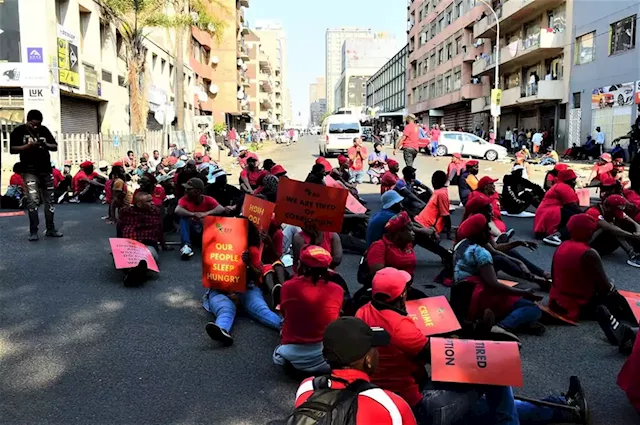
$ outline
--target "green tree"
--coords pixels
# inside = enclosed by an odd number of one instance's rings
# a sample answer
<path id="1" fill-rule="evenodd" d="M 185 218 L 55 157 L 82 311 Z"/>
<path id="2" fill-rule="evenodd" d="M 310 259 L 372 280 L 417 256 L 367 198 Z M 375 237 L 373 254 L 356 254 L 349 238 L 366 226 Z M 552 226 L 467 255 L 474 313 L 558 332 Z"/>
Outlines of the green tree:
<path id="1" fill-rule="evenodd" d="M 321 117 L 319 122 L 318 125 L 322 125 L 322 124 L 327 117 L 331 115 L 332 115 L 330 111 L 326 111 Z"/>

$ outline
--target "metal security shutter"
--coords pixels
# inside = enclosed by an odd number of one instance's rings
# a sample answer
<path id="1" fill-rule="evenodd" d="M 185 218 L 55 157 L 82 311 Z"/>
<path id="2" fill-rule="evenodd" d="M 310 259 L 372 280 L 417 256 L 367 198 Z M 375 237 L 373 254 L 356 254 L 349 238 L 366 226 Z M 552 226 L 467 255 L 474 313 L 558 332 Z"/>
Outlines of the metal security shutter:
<path id="1" fill-rule="evenodd" d="M 442 120 L 446 127 L 448 131 L 453 131 L 460 127 L 467 131 L 472 129 L 472 115 L 470 111 L 470 107 L 467 105 L 465 105 L 460 107 L 448 109 L 444 109 L 444 116 Z"/>
<path id="2" fill-rule="evenodd" d="M 61 96 L 61 129 L 63 134 L 72 134 L 85 133 L 96 134 L 99 132 L 98 113 L 97 103 L 81 99 Z"/>

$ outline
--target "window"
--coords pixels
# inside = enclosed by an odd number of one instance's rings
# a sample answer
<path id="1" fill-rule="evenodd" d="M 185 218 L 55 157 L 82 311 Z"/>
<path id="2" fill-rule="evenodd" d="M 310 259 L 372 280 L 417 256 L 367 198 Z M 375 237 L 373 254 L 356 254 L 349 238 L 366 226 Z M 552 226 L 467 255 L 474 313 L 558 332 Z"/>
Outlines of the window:
<path id="1" fill-rule="evenodd" d="M 610 34 L 610 38 L 611 42 L 609 52 L 610 55 L 621 53 L 633 49 L 635 46 L 636 30 L 636 14 L 611 25 Z"/>
<path id="2" fill-rule="evenodd" d="M 449 60 L 452 58 L 453 54 L 453 47 L 452 43 L 448 43 L 446 49 L 447 60 Z"/>
<path id="3" fill-rule="evenodd" d="M 438 52 L 438 64 L 440 64 L 444 62 L 444 49 L 440 48 Z"/>
<path id="4" fill-rule="evenodd" d="M 446 93 L 450 92 L 452 88 L 451 83 L 451 75 L 447 75 L 444 79 L 444 93 Z"/>
<path id="5" fill-rule="evenodd" d="M 576 109 L 580 109 L 581 101 L 581 92 L 575 92 L 577 93 L 573 93 L 573 108 Z"/>
<path id="6" fill-rule="evenodd" d="M 455 10 L 455 15 L 454 13 L 455 18 L 458 18 L 462 16 L 463 14 L 463 4 L 464 3 L 460 2 L 456 5 Z"/>
<path id="7" fill-rule="evenodd" d="M 453 90 L 459 90 L 461 86 L 461 68 L 459 67 L 454 70 L 454 77 L 453 86 Z"/>
<path id="8" fill-rule="evenodd" d="M 591 62 L 595 60 L 595 31 L 576 38 L 575 55 L 575 64 L 583 64 Z"/>

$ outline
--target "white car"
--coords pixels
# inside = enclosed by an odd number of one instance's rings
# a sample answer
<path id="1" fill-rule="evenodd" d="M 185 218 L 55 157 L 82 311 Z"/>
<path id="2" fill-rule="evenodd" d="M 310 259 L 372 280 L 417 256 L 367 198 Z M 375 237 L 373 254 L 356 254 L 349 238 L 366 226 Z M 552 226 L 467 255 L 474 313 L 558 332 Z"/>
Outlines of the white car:
<path id="1" fill-rule="evenodd" d="M 440 134 L 437 151 L 438 156 L 450 155 L 454 153 L 459 153 L 462 155 L 482 158 L 493 161 L 505 158 L 507 155 L 507 149 L 500 145 L 492 144 L 481 138 L 470 133 L 446 131 Z"/>

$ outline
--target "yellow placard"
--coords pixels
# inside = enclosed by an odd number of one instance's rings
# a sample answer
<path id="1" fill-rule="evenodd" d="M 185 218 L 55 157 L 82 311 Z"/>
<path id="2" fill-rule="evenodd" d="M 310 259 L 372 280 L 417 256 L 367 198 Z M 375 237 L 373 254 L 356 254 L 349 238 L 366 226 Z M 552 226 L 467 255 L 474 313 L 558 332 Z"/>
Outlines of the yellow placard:
<path id="1" fill-rule="evenodd" d="M 58 68 L 61 70 L 69 70 L 69 60 L 68 62 L 69 54 L 68 43 L 66 40 L 58 38 Z"/>
<path id="2" fill-rule="evenodd" d="M 491 92 L 491 104 L 495 106 L 500 106 L 501 104 L 501 100 L 502 90 L 500 89 L 492 89 Z"/>

